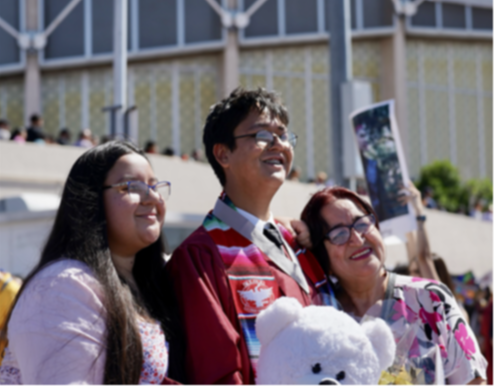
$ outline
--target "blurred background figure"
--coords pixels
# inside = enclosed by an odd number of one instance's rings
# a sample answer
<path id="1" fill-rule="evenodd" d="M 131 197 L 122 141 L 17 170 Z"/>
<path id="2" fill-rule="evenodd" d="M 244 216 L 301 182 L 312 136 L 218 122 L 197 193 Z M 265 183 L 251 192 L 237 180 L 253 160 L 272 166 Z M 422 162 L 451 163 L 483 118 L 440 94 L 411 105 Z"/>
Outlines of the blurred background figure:
<path id="1" fill-rule="evenodd" d="M 191 154 L 191 157 L 193 160 L 201 162 L 204 161 L 204 155 L 202 149 L 194 149 Z"/>
<path id="2" fill-rule="evenodd" d="M 79 138 L 74 145 L 79 147 L 88 148 L 92 148 L 94 145 L 92 139 L 92 134 L 90 129 L 86 128 L 80 132 Z"/>
<path id="3" fill-rule="evenodd" d="M 315 183 L 317 186 L 322 188 L 326 187 L 327 183 L 328 176 L 326 172 L 322 171 L 319 171 L 316 176 Z"/>
<path id="4" fill-rule="evenodd" d="M 483 211 L 482 220 L 486 221 L 493 222 L 493 205 L 491 204 L 489 204 L 486 211 L 484 213 Z"/>
<path id="5" fill-rule="evenodd" d="M 158 149 L 155 141 L 151 140 L 147 141 L 144 147 L 144 151 L 145 153 L 156 154 L 158 153 Z"/>
<path id="6" fill-rule="evenodd" d="M 26 142 L 27 138 L 27 133 L 26 129 L 22 128 L 16 128 L 12 131 L 11 135 L 10 140 L 22 144 Z"/>
<path id="7" fill-rule="evenodd" d="M 287 178 L 287 180 L 294 181 L 299 181 L 301 177 L 301 168 L 297 166 L 294 166 L 290 172 Z"/>
<path id="8" fill-rule="evenodd" d="M 438 207 L 436 202 L 433 198 L 433 193 L 434 195 L 433 189 L 429 187 L 427 187 L 424 192 L 423 195 L 423 204 L 426 208 L 433 209 L 437 209 Z"/>
<path id="9" fill-rule="evenodd" d="M 11 274 L 0 269 L 0 330 L 3 330 L 7 317 L 10 311 L 11 306 L 14 301 L 19 290 L 23 282 L 17 277 L 11 275 Z M 1 338 L 0 341 L 0 361 L 3 359 L 4 349 L 7 343 L 6 339 Z"/>
<path id="10" fill-rule="evenodd" d="M 10 130 L 10 125 L 8 121 L 4 119 L 0 119 L 0 140 L 10 140 L 11 135 Z"/>
<path id="11" fill-rule="evenodd" d="M 60 131 L 57 139 L 56 142 L 61 145 L 70 145 L 71 143 L 71 134 L 68 128 L 62 128 Z"/>
<path id="12" fill-rule="evenodd" d="M 168 156 L 174 156 L 175 154 L 175 152 L 173 148 L 171 147 L 166 147 L 163 151 L 163 155 Z"/>
<path id="13" fill-rule="evenodd" d="M 27 130 L 27 137 L 26 141 L 29 142 L 34 142 L 45 139 L 45 134 L 43 130 L 43 119 L 40 115 L 36 114 L 32 114 L 30 118 L 30 126 Z"/>
<path id="14" fill-rule="evenodd" d="M 184 161 L 188 161 L 189 159 L 189 155 L 186 153 L 182 153 L 181 155 L 181 159 Z"/>

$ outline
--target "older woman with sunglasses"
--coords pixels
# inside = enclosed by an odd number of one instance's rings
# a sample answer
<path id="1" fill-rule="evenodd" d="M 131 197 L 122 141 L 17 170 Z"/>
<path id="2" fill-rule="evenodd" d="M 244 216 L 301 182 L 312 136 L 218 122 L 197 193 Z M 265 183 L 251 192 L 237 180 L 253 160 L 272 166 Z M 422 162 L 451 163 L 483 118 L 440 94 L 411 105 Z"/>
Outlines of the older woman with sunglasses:
<path id="1" fill-rule="evenodd" d="M 385 270 L 385 247 L 373 209 L 369 204 L 352 191 L 339 187 L 325 189 L 316 193 L 304 208 L 301 218 L 309 228 L 313 252 L 325 272 L 336 278 L 336 295 L 340 308 L 359 321 L 365 316 L 383 318 L 389 325 L 401 349 L 405 346 L 409 361 L 424 372 L 424 384 L 432 384 L 435 380 L 435 358 L 432 354 L 436 345 L 440 352 L 443 365 L 443 374 L 448 384 L 482 384 L 486 378 L 486 362 L 480 351 L 474 335 L 464 319 L 450 290 L 438 281 L 398 275 Z"/>

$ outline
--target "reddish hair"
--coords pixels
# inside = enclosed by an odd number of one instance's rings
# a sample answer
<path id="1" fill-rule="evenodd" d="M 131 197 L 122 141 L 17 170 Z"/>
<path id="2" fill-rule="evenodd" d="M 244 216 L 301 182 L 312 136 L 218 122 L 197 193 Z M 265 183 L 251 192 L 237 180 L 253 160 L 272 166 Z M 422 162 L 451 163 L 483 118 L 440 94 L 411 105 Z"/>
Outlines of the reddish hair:
<path id="1" fill-rule="evenodd" d="M 371 205 L 354 192 L 348 189 L 341 187 L 334 187 L 330 188 L 325 188 L 315 193 L 306 205 L 301 214 L 301 218 L 307 225 L 310 231 L 312 246 L 312 252 L 327 275 L 330 271 L 330 261 L 324 243 L 325 236 L 329 231 L 328 225 L 321 215 L 322 208 L 328 204 L 339 199 L 349 199 L 366 214 L 373 214 L 375 217 L 375 225 L 379 230 L 378 220 L 377 216 Z"/>

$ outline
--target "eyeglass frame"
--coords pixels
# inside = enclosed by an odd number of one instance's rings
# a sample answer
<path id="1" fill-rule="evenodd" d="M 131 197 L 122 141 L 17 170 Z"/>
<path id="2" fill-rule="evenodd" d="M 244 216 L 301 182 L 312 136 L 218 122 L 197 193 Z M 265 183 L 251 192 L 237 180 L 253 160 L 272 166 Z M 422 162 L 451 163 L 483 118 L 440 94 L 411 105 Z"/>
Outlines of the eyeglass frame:
<path id="1" fill-rule="evenodd" d="M 280 136 L 280 135 L 265 129 L 262 129 L 255 133 L 242 135 L 233 137 L 235 139 L 233 140 L 240 138 L 251 137 L 256 139 L 256 137 L 259 133 L 264 132 L 268 133 L 273 136 L 271 142 L 266 142 L 269 143 L 271 147 L 274 144 L 275 140 L 275 135 L 281 143 L 285 143 L 286 142 L 290 145 L 293 150 L 297 144 L 297 141 L 298 137 L 295 133 L 288 131 L 284 132 L 282 135 L 286 134 L 287 136 L 287 141 L 282 140 Z M 293 135 L 294 145 L 291 142 L 290 136 Z M 265 142 L 265 141 L 257 139 L 257 141 L 261 141 Z"/>
<path id="2" fill-rule="evenodd" d="M 368 217 L 372 219 L 373 220 L 370 224 L 370 226 L 376 227 L 377 222 L 375 216 L 372 212 L 368 214 L 359 217 L 350 225 L 340 225 L 333 227 L 327 232 L 325 234 L 323 238 L 322 237 L 322 241 L 327 240 L 332 244 L 337 246 L 341 246 L 345 244 L 350 240 L 352 233 L 352 229 L 356 230 L 356 232 L 357 232 L 362 236 L 368 233 L 370 229 L 369 229 L 365 232 L 359 233 L 355 228 L 356 223 L 363 219 L 364 218 Z M 329 234 L 334 230 L 338 229 L 339 228 L 345 228 L 349 229 L 349 235 L 348 239 L 344 242 L 340 244 L 337 244 L 331 241 Z"/>
<path id="3" fill-rule="evenodd" d="M 163 200 L 163 201 L 167 200 L 170 195 L 171 195 L 171 182 L 167 181 L 160 181 L 153 185 L 150 185 L 142 181 L 136 180 L 131 180 L 129 181 L 123 182 L 105 186 L 102 187 L 103 190 L 114 188 L 122 187 L 126 185 L 127 185 L 128 189 L 129 189 L 131 183 L 139 183 L 148 187 L 147 194 L 148 197 L 149 195 L 149 190 L 152 189 L 156 194 L 157 192 L 155 189 L 157 185 L 164 183 L 169 187 L 169 193 L 167 197 L 167 198 L 163 198 L 160 194 L 160 196 Z"/>

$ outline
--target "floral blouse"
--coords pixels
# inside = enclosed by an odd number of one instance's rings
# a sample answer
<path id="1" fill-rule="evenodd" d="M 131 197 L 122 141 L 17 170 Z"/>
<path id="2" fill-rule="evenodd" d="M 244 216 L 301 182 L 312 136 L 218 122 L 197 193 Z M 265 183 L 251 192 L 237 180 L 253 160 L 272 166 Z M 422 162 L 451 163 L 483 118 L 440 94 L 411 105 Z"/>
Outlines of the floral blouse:
<path id="1" fill-rule="evenodd" d="M 399 275 L 389 273 L 390 278 L 385 298 L 370 308 L 363 318 L 372 317 L 379 317 L 386 321 L 393 333 L 397 344 L 396 361 L 398 356 L 403 355 L 411 365 L 424 372 L 420 384 L 435 384 L 435 365 L 437 357 L 443 364 L 443 370 L 440 371 L 448 384 L 466 384 L 475 378 L 480 377 L 486 380 L 486 373 L 487 363 L 480 351 L 476 338 L 468 324 L 466 323 L 454 297 L 448 288 L 443 284 L 433 280 Z M 440 354 L 436 357 L 436 349 Z"/>
<path id="2" fill-rule="evenodd" d="M 168 364 L 168 353 L 166 345 L 165 337 L 160 325 L 157 323 L 152 323 L 141 320 L 138 320 L 138 324 L 143 350 L 143 363 L 140 377 L 139 384 L 160 384 L 166 375 Z"/>

